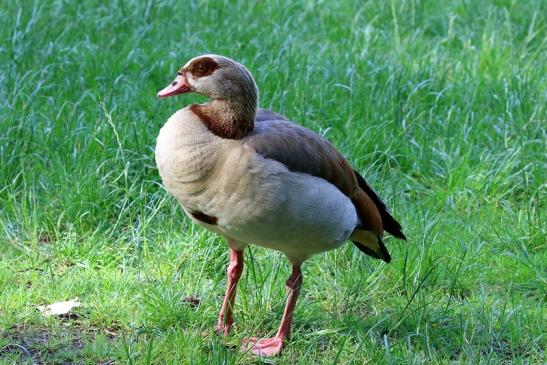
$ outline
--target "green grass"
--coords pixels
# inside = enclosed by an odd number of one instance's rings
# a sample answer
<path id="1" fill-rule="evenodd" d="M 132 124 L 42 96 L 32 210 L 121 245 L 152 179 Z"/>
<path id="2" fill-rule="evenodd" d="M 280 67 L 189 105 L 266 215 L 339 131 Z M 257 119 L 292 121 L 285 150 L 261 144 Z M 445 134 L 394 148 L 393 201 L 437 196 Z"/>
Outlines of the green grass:
<path id="1" fill-rule="evenodd" d="M 245 252 L 246 265 L 237 299 L 235 332 L 222 340 L 212 332 L 224 290 L 227 249 L 223 240 L 191 224 L 161 185 L 152 155 L 158 130 L 172 112 L 200 98 L 191 95 L 158 102 L 154 93 L 171 80 L 179 66 L 195 55 L 210 52 L 227 55 L 249 66 L 261 90 L 261 103 L 328 137 L 381 194 L 405 229 L 408 243 L 386 239 L 393 261 L 388 265 L 364 256 L 351 245 L 310 259 L 304 266 L 304 287 L 295 317 L 293 338 L 283 355 L 270 361 L 277 364 L 544 363 L 546 344 L 546 205 L 547 3 L 541 0 L 389 1 L 264 1 L 253 5 L 240 1 L 194 1 L 179 5 L 172 1 L 81 1 L 2 1 L 0 5 L 0 350 L 0 362 L 30 361 L 10 343 L 24 346 L 39 363 L 130 363 L 244 364 L 263 361 L 236 351 L 243 336 L 274 334 L 282 314 L 289 265 L 281 254 L 254 247 Z M 83 303 L 71 318 L 43 318 L 35 306 L 76 297 Z M 199 306 L 191 305 L 186 297 L 199 298 Z"/>

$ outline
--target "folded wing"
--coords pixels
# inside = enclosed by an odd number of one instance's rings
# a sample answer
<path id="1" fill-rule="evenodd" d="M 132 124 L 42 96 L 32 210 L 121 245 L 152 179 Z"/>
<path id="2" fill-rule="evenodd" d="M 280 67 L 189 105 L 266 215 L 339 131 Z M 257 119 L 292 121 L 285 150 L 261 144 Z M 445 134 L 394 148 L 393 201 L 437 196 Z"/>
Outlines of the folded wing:
<path id="1" fill-rule="evenodd" d="M 385 205 L 374 191 L 358 173 L 354 171 L 346 159 L 323 137 L 305 128 L 288 121 L 284 116 L 264 109 L 259 109 L 256 118 L 255 128 L 251 134 L 245 138 L 245 144 L 253 149 L 265 158 L 272 159 L 284 164 L 290 171 L 305 173 L 327 180 L 352 200 L 361 222 L 354 232 L 352 239 L 359 249 L 372 256 L 389 262 L 389 254 L 381 241 L 384 228 L 396 237 L 405 239 L 400 225 L 389 213 Z"/>

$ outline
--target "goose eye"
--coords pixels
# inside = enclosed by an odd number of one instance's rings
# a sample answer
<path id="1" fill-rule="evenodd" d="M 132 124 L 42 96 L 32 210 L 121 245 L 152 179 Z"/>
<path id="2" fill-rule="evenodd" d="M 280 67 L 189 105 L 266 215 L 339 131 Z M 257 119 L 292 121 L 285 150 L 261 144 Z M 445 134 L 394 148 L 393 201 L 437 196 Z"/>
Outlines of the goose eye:
<path id="1" fill-rule="evenodd" d="M 204 57 L 191 64 L 190 69 L 193 76 L 198 78 L 211 75 L 219 66 L 212 58 L 208 57 Z"/>

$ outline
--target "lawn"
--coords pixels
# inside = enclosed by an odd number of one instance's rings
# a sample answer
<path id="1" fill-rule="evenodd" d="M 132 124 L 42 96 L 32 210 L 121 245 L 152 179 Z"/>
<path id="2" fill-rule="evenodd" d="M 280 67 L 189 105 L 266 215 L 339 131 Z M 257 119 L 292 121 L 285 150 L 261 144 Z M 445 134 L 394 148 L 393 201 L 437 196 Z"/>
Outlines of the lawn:
<path id="1" fill-rule="evenodd" d="M 546 200 L 547 40 L 547 1 L 476 0 L 268 1 L 255 2 L 235 1 L 15 1 L 1 0 L 0 11 L 0 362 L 45 363 L 128 364 L 348 364 L 545 363 L 547 298 Z M 163 123 L 176 110 L 204 98 L 189 95 L 160 101 L 154 96 L 189 58 L 206 52 L 227 55 L 247 65 L 261 89 L 261 104 L 327 137 L 374 186 L 403 226 L 409 241 L 385 240 L 393 260 L 389 265 L 364 255 L 350 244 L 313 258 L 304 265 L 304 286 L 296 312 L 292 340 L 283 355 L 265 361 L 237 351 L 243 337 L 274 334 L 283 310 L 289 265 L 281 254 L 253 246 L 245 252 L 246 267 L 238 293 L 235 332 L 226 339 L 213 333 L 224 290 L 228 249 L 222 239 L 191 223 L 161 185 L 154 158 L 155 139 Z M 82 303 L 69 316 L 45 317 L 36 306 L 77 298 Z"/>

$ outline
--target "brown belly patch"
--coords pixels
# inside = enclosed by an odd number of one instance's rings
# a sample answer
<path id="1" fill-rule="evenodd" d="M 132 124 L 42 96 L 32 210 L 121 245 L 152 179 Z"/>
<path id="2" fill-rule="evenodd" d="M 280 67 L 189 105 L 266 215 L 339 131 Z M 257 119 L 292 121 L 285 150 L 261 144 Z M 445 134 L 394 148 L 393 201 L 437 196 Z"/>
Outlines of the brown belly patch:
<path id="1" fill-rule="evenodd" d="M 195 219 L 210 225 L 216 225 L 218 220 L 218 218 L 213 216 L 208 215 L 198 211 L 190 211 L 190 213 Z"/>

